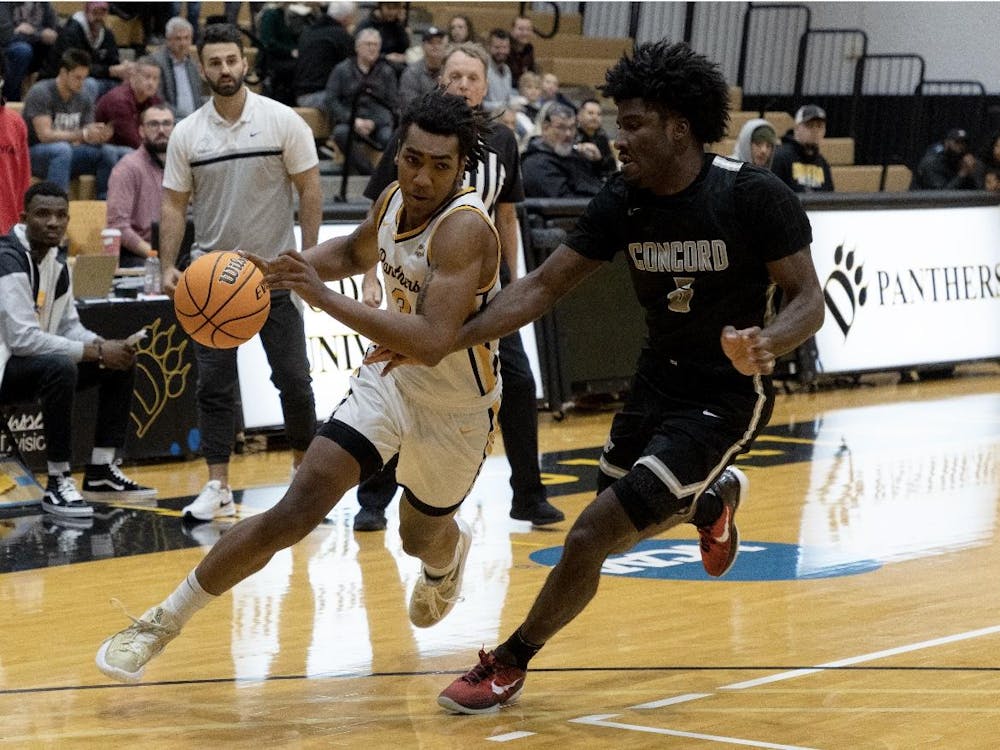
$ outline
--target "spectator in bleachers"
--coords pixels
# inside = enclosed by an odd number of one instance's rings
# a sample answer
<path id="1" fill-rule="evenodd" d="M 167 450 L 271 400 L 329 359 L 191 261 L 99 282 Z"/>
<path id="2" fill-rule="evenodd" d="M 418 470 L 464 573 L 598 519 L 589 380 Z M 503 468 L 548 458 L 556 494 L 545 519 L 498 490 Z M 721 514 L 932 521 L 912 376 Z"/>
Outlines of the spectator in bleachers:
<path id="1" fill-rule="evenodd" d="M 113 34 L 105 24 L 109 8 L 108 2 L 85 2 L 83 10 L 73 14 L 61 28 L 45 65 L 39 73 L 40 78 L 55 78 L 58 74 L 64 52 L 69 49 L 78 49 L 87 52 L 91 60 L 89 75 L 85 84 L 87 93 L 94 102 L 128 77 L 132 63 L 121 60 L 118 47 Z"/>
<path id="2" fill-rule="evenodd" d="M 526 103 L 523 97 L 519 95 L 513 95 L 509 101 L 507 107 L 502 110 L 499 116 L 501 122 L 514 132 L 519 152 L 523 151 L 530 139 L 537 134 L 534 120 L 523 111 Z"/>
<path id="3" fill-rule="evenodd" d="M 986 186 L 986 182 L 987 173 L 991 170 L 996 170 L 1000 171 L 1000 130 L 992 134 L 983 151 L 980 161 L 980 186 L 987 190 L 991 189 Z"/>
<path id="4" fill-rule="evenodd" d="M 541 87 L 540 108 L 550 103 L 556 103 L 569 108 L 575 112 L 577 106 L 561 91 L 559 78 L 553 73 L 546 73 L 541 76 Z"/>
<path id="5" fill-rule="evenodd" d="M 456 45 L 466 42 L 480 43 L 470 19 L 464 15 L 455 15 L 449 20 L 448 27 L 448 34 L 449 44 Z"/>
<path id="6" fill-rule="evenodd" d="M 148 107 L 163 101 L 157 93 L 160 82 L 160 69 L 152 57 L 145 56 L 138 59 L 132 67 L 127 80 L 104 95 L 95 104 L 95 121 L 109 124 L 114 131 L 109 143 L 133 149 L 138 148 L 142 143 L 139 127 L 139 114 Z"/>
<path id="7" fill-rule="evenodd" d="M 238 21 L 243 2 L 224 2 L 223 5 L 226 22 L 232 25 L 239 27 Z M 265 2 L 248 2 L 250 19 L 249 30 L 256 34 L 257 26 L 257 19 L 266 4 Z"/>
<path id="8" fill-rule="evenodd" d="M 514 91 L 512 74 L 507 62 L 510 51 L 510 36 L 505 30 L 496 28 L 490 32 L 487 49 L 489 56 L 489 68 L 487 72 L 488 86 L 487 94 L 483 104 L 484 109 L 490 112 L 495 112 L 506 107 Z"/>
<path id="9" fill-rule="evenodd" d="M 31 172 L 28 145 L 27 128 L 20 114 L 7 108 L 5 99 L 0 95 L 0 235 L 5 234 L 16 224 L 23 209 L 23 196 L 30 184 Z M 0 72 L 0 90 L 3 86 L 4 74 Z M 0 60 L 1 72 L 4 60 Z"/>
<path id="10" fill-rule="evenodd" d="M 969 151 L 969 138 L 965 129 L 955 128 L 948 131 L 943 141 L 931 145 L 920 161 L 914 173 L 911 184 L 910 190 L 974 190 L 980 187 L 978 176 L 980 168 L 978 160 Z"/>
<path id="11" fill-rule="evenodd" d="M 258 22 L 261 47 L 258 52 L 257 69 L 263 80 L 263 90 L 266 95 L 289 106 L 295 106 L 294 80 L 297 66 L 299 36 L 318 16 L 310 5 L 284 2 L 274 4 L 262 11 Z"/>
<path id="12" fill-rule="evenodd" d="M 406 8 L 403 2 L 378 2 L 370 14 L 358 24 L 355 32 L 356 36 L 363 29 L 372 28 L 379 32 L 381 40 L 381 54 L 392 65 L 398 76 L 406 66 L 406 53 L 410 46 L 410 37 L 405 25 L 406 15 Z"/>
<path id="13" fill-rule="evenodd" d="M 529 197 L 570 198 L 592 197 L 600 191 L 604 181 L 595 175 L 590 162 L 573 147 L 577 129 L 575 111 L 560 104 L 553 104 L 543 113 L 542 134 L 530 141 L 522 157 L 522 168 L 525 194 Z"/>
<path id="14" fill-rule="evenodd" d="M 38 81 L 27 93 L 22 114 L 28 128 L 32 173 L 56 184 L 64 191 L 68 191 L 71 178 L 81 174 L 94 174 L 96 178 L 96 196 L 100 201 L 106 198 L 108 175 L 122 153 L 117 147 L 108 145 L 113 132 L 107 124 L 94 122 L 94 103 L 83 88 L 91 65 L 89 56 L 84 50 L 70 49 L 64 53 L 57 78 Z"/>
<path id="15" fill-rule="evenodd" d="M 59 20 L 50 2 L 0 2 L 0 46 L 3 50 L 6 71 L 3 95 L 8 101 L 20 101 L 25 80 L 30 74 L 40 70 L 47 58 L 58 36 Z"/>
<path id="16" fill-rule="evenodd" d="M 326 83 L 334 67 L 351 56 L 354 49 L 354 41 L 349 29 L 353 24 L 356 11 L 356 3 L 342 0 L 335 0 L 327 4 L 327 12 L 302 32 L 298 44 L 298 55 L 294 83 L 297 106 L 323 109 Z"/>
<path id="17" fill-rule="evenodd" d="M 532 41 L 534 37 L 534 28 L 531 19 L 523 16 L 518 16 L 513 20 L 510 32 L 511 45 L 508 60 L 508 64 L 511 70 L 513 81 L 519 81 L 522 73 L 529 72 L 539 73 L 535 58 L 535 53 Z"/>
<path id="18" fill-rule="evenodd" d="M 780 142 L 773 127 L 765 118 L 755 118 L 744 124 L 737 138 L 732 156 L 734 159 L 767 169 L 771 168 L 776 148 Z"/>
<path id="19" fill-rule="evenodd" d="M 583 101 L 577 113 L 577 124 L 576 143 L 578 153 L 588 160 L 596 176 L 602 179 L 606 178 L 617 170 L 617 161 L 612 150 L 609 137 L 602 125 L 602 111 L 600 103 L 595 99 L 591 98 Z"/>
<path id="20" fill-rule="evenodd" d="M 517 79 L 518 93 L 524 101 L 522 110 L 526 116 L 535 121 L 539 113 L 541 105 L 541 78 L 538 74 L 529 71 L 524 73 Z"/>
<path id="21" fill-rule="evenodd" d="M 175 15 L 167 21 L 165 31 L 165 45 L 153 53 L 151 57 L 160 70 L 160 80 L 157 92 L 161 99 L 172 106 L 178 119 L 185 117 L 202 105 L 206 99 L 205 85 L 200 75 L 199 68 L 191 49 L 194 39 L 194 28 L 188 20 Z"/>
<path id="22" fill-rule="evenodd" d="M 439 87 L 439 77 L 446 49 L 446 35 L 444 31 L 432 25 L 423 32 L 422 48 L 423 54 L 422 58 L 409 64 L 400 77 L 399 86 L 400 110 L 404 109 L 414 100 Z"/>
<path id="23" fill-rule="evenodd" d="M 175 122 L 172 110 L 168 104 L 158 103 L 149 106 L 140 113 L 141 146 L 121 159 L 115 166 L 109 178 L 107 201 L 107 225 L 122 231 L 122 237 L 119 266 L 124 267 L 141 267 L 155 248 L 152 244 L 152 224 L 160 222 L 160 214 L 165 153 Z"/>
<path id="24" fill-rule="evenodd" d="M 331 72 L 326 88 L 326 108 L 333 127 L 333 139 L 347 159 L 351 173 L 371 175 L 374 165 L 364 146 L 368 145 L 378 151 L 383 151 L 392 135 L 398 106 L 398 81 L 394 69 L 380 54 L 380 34 L 375 28 L 365 28 L 357 33 L 355 41 L 355 57 L 342 61 Z M 347 148 L 348 135 L 353 131 L 351 149 Z M 357 96 L 356 112 L 353 107 Z"/>
<path id="25" fill-rule="evenodd" d="M 776 150 L 773 158 L 771 170 L 795 192 L 826 192 L 835 190 L 829 164 L 819 151 L 826 131 L 826 112 L 818 105 L 805 105 L 800 107 L 795 116 L 795 124 L 791 133 L 783 138 L 781 144 Z"/>
<path id="26" fill-rule="evenodd" d="M 1000 193 L 1000 167 L 989 167 L 984 171 L 983 187 L 987 192 Z"/>

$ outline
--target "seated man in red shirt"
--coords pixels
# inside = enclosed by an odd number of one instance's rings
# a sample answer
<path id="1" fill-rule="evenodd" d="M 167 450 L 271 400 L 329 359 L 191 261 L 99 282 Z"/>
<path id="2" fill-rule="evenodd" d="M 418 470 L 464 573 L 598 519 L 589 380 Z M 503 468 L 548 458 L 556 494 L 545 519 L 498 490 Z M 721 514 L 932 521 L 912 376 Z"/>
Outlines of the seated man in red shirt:
<path id="1" fill-rule="evenodd" d="M 153 57 L 145 56 L 138 59 L 130 71 L 126 80 L 99 98 L 96 103 L 95 121 L 109 123 L 114 131 L 110 143 L 135 149 L 143 143 L 139 130 L 139 114 L 153 104 L 161 104 L 162 100 L 157 93 L 160 80 L 160 69 Z"/>
<path id="2" fill-rule="evenodd" d="M 155 249 L 152 243 L 152 223 L 160 221 L 165 152 L 175 123 L 173 110 L 168 104 L 152 104 L 140 114 L 141 146 L 121 159 L 112 170 L 108 183 L 107 206 L 107 225 L 122 231 L 122 240 L 119 265 L 123 267 L 141 267 Z"/>

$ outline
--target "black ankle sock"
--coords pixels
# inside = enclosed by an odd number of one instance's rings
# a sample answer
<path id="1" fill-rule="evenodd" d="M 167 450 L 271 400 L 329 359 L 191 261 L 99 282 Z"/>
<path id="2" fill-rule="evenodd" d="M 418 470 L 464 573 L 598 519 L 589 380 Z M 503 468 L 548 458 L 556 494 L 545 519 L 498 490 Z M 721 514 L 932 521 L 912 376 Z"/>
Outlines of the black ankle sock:
<path id="1" fill-rule="evenodd" d="M 495 653 L 500 660 L 506 663 L 512 663 L 522 670 L 526 670 L 529 662 L 542 647 L 525 640 L 520 634 L 519 628 L 508 640 L 498 646 Z"/>
<path id="2" fill-rule="evenodd" d="M 717 520 L 723 511 L 723 504 L 720 498 L 711 491 L 707 491 L 699 498 L 695 514 L 690 522 L 697 527 L 705 527 L 709 526 Z"/>

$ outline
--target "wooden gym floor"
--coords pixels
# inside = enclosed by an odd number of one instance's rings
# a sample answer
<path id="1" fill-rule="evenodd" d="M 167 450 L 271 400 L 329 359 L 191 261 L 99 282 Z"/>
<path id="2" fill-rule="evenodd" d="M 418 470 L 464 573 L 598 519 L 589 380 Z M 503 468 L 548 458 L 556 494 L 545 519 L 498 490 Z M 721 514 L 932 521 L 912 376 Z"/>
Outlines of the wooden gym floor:
<path id="1" fill-rule="evenodd" d="M 608 561 L 598 596 L 534 661 L 520 702 L 498 714 L 476 717 L 449 716 L 434 703 L 438 692 L 520 622 L 555 558 L 571 521 L 591 498 L 594 465 L 611 413 L 571 411 L 561 423 L 542 415 L 541 439 L 550 494 L 569 519 L 556 528 L 537 530 L 508 518 L 507 466 L 502 457 L 491 458 L 462 513 L 476 531 L 461 603 L 439 626 L 422 631 L 409 626 L 405 605 L 418 568 L 400 549 L 393 503 L 388 532 L 353 534 L 356 499 L 348 497 L 302 542 L 198 615 L 134 687 L 110 682 L 92 664 L 100 640 L 128 623 L 111 598 L 137 616 L 173 589 L 229 523 L 183 527 L 178 512 L 206 479 L 201 462 L 129 467 L 132 477 L 160 488 L 161 500 L 145 507 L 102 507 L 90 525 L 30 513 L 0 521 L 0 746 L 25 747 L 464 748 L 490 742 L 514 748 L 821 748 L 825 750 L 995 748 L 1000 718 L 1000 615 L 994 575 L 1000 568 L 1000 366 L 979 364 L 950 380 L 897 385 L 892 378 L 873 378 L 862 387 L 781 396 L 771 425 L 752 453 L 739 459 L 752 481 L 749 502 L 740 512 L 741 556 L 727 578 L 710 581 L 701 570 L 691 526 Z M 236 456 L 232 474 L 246 516 L 276 501 L 288 480 L 289 453 Z"/>

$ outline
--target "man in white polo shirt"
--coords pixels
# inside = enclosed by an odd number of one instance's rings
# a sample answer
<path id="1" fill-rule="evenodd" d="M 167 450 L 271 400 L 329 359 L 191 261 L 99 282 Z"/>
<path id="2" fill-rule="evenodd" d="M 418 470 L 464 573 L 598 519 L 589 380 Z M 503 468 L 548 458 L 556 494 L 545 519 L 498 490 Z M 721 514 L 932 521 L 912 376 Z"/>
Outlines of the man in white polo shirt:
<path id="1" fill-rule="evenodd" d="M 177 124 L 169 143 L 164 174 L 160 240 L 165 292 L 172 295 L 181 274 L 175 265 L 185 228 L 188 202 L 192 203 L 196 249 L 207 252 L 239 249 L 271 259 L 286 250 L 295 250 L 293 189 L 298 192 L 302 250 L 317 244 L 322 211 L 322 197 L 314 138 L 304 120 L 289 107 L 249 91 L 243 83 L 248 68 L 238 28 L 227 23 L 207 26 L 198 47 L 200 71 L 213 93 L 209 101 Z M 197 402 L 202 454 L 208 463 L 209 480 L 193 503 L 184 508 L 184 518 L 199 521 L 236 514 L 228 482 L 228 468 L 235 432 L 238 378 L 236 349 L 212 349 L 193 342 L 198 366 Z M 260 334 L 280 399 L 294 466 L 298 465 L 315 431 L 316 417 L 302 316 L 287 291 L 272 291 L 270 315 Z"/>

